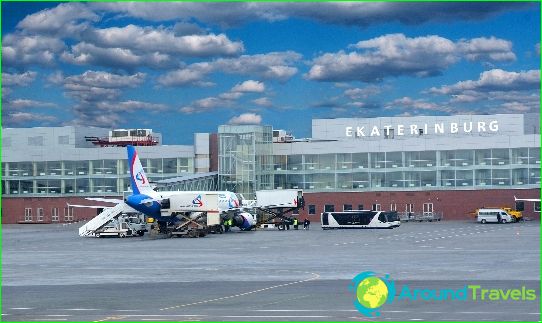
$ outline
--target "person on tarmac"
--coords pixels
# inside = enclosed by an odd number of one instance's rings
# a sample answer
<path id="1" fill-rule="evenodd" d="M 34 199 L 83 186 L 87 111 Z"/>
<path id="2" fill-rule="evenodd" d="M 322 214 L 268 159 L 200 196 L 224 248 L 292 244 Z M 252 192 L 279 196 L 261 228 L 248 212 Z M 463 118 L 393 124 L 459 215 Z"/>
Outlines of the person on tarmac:
<path id="1" fill-rule="evenodd" d="M 297 230 L 298 230 L 298 220 L 299 219 L 295 218 L 293 220 L 294 229 Z"/>

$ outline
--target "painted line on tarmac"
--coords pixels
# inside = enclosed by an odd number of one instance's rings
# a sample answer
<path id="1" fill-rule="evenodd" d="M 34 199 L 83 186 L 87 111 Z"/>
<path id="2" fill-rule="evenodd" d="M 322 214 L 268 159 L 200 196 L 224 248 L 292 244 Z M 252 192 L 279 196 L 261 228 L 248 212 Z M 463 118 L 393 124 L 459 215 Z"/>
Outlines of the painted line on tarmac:
<path id="1" fill-rule="evenodd" d="M 189 306 L 205 304 L 212 302 L 226 300 L 230 299 L 249 295 L 269 290 L 277 288 L 289 286 L 306 282 L 319 279 L 320 275 L 316 273 L 306 272 L 307 273 L 313 275 L 313 277 L 307 279 L 276 285 L 251 291 L 238 294 L 211 299 L 190 303 L 177 305 L 159 309 L 161 311 L 181 308 Z"/>

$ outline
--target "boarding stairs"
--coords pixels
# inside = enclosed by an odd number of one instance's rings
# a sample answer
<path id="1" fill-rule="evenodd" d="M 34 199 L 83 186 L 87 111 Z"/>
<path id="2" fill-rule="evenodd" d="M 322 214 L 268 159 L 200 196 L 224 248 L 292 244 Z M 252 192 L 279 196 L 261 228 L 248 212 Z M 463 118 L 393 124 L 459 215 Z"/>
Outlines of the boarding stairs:
<path id="1" fill-rule="evenodd" d="M 114 207 L 104 208 L 104 210 L 99 214 L 87 223 L 79 228 L 79 235 L 84 237 L 94 236 L 95 232 L 101 228 L 105 225 L 110 221 L 129 209 L 132 209 L 125 203 L 123 202 L 118 204 Z"/>

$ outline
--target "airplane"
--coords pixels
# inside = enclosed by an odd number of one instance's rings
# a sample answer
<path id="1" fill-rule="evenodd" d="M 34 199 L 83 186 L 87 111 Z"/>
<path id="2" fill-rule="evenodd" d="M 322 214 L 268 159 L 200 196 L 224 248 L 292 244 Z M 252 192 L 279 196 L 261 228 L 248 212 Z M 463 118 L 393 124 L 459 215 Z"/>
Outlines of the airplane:
<path id="1" fill-rule="evenodd" d="M 207 192 L 199 191 L 188 192 L 184 191 L 155 191 L 151 185 L 145 173 L 139 158 L 137 152 L 133 146 L 127 145 L 128 163 L 130 171 L 130 182 L 133 193 L 123 201 L 136 210 L 152 218 L 162 226 L 177 222 L 176 214 L 162 215 L 162 202 L 176 195 L 190 193 L 194 193 L 194 199 L 193 203 L 197 203 L 199 195 Z M 256 218 L 251 214 L 242 210 L 239 199 L 233 192 L 225 191 L 218 191 L 218 208 L 221 214 L 221 218 L 231 218 L 234 226 L 238 227 L 242 230 L 251 230 L 256 224 Z"/>

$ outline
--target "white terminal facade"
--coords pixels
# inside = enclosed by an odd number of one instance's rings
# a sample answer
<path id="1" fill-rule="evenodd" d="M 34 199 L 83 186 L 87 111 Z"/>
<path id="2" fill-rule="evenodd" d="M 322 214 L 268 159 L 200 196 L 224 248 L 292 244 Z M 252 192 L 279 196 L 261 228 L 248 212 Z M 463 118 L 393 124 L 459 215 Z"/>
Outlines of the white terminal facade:
<path id="1" fill-rule="evenodd" d="M 297 188 L 319 199 L 335 199 L 333 194 L 383 192 L 482 191 L 508 191 L 519 196 L 521 192 L 539 195 L 540 181 L 540 134 L 538 114 L 501 114 L 497 115 L 473 115 L 316 119 L 312 123 L 312 139 L 295 139 L 283 136 L 270 126 L 250 125 L 225 125 L 219 127 L 217 137 L 206 133 L 194 133 L 194 145 L 158 145 L 138 148 L 138 152 L 149 178 L 156 181 L 213 171 L 213 164 L 218 164 L 217 189 L 227 189 L 252 198 L 255 190 Z M 3 205 L 7 198 L 13 204 L 20 197 L 47 198 L 89 196 L 118 196 L 129 188 L 126 149 L 121 147 L 95 147 L 83 138 L 90 136 L 107 136 L 109 129 L 86 127 L 56 127 L 52 128 L 17 128 L 3 129 L 2 189 Z M 21 222 L 20 215 L 13 215 L 17 222 Z"/>

